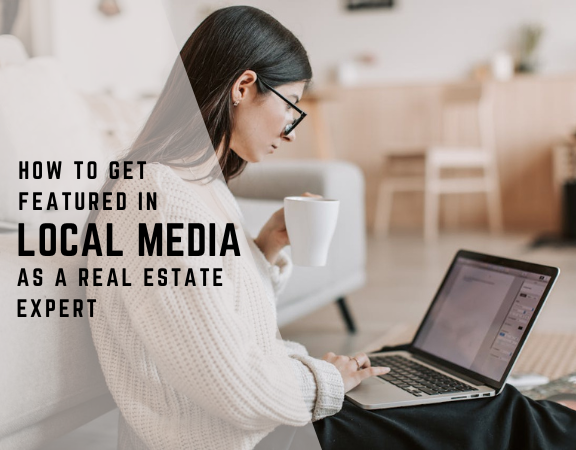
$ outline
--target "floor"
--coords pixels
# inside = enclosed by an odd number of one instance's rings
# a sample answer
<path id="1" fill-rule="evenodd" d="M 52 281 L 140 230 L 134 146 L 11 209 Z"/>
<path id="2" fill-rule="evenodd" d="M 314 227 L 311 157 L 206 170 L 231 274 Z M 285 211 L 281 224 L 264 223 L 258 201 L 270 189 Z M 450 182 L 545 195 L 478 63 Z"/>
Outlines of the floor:
<path id="1" fill-rule="evenodd" d="M 424 245 L 420 237 L 413 235 L 397 235 L 391 238 L 368 238 L 368 281 L 365 287 L 348 298 L 348 303 L 360 330 L 354 336 L 346 333 L 336 305 L 331 304 L 281 329 L 282 338 L 300 342 L 307 347 L 311 355 L 319 357 L 330 350 L 340 354 L 350 354 L 370 346 L 385 334 L 400 327 L 413 325 L 421 320 L 455 252 L 461 248 L 560 267 L 562 273 L 539 319 L 534 331 L 547 332 L 576 332 L 576 248 L 530 248 L 531 236 L 523 235 L 508 235 L 493 237 L 483 233 L 468 233 L 464 234 L 446 234 L 435 244 Z M 44 450 L 111 450 L 116 448 L 116 426 L 118 413 L 115 409 L 45 447 Z"/>

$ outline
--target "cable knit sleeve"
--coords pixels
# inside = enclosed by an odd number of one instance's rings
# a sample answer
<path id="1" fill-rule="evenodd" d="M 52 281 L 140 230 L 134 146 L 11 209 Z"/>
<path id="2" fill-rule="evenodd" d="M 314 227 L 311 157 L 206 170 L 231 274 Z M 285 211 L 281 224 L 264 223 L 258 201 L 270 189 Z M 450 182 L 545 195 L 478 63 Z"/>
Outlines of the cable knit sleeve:
<path id="1" fill-rule="evenodd" d="M 271 264 L 257 246 L 251 237 L 254 249 L 253 254 L 254 257 L 259 259 L 263 267 L 265 267 L 273 288 L 276 299 L 285 287 L 291 275 L 293 269 L 293 265 L 291 260 L 285 251 L 283 249 L 279 254 L 275 264 Z"/>
<path id="2" fill-rule="evenodd" d="M 276 262 L 272 264 L 268 261 L 260 249 L 255 243 L 253 237 L 246 230 L 246 226 L 244 228 L 247 238 L 250 242 L 253 257 L 257 260 L 256 262 L 266 273 L 268 282 L 270 282 L 276 300 L 286 285 L 291 275 L 293 268 L 292 261 L 285 250 L 280 251 Z M 220 187 L 223 199 L 233 208 L 242 219 L 242 211 L 236 200 L 227 187 L 223 183 Z"/>
<path id="3" fill-rule="evenodd" d="M 305 347 L 298 343 L 291 341 L 281 341 L 286 348 L 289 356 L 293 359 L 293 366 L 308 410 L 312 412 L 312 422 L 337 413 L 341 409 L 344 398 L 344 388 L 341 375 L 334 365 L 327 362 L 310 357 Z M 268 274 L 274 291 L 275 301 L 286 284 L 292 271 L 292 263 L 286 252 L 281 251 L 276 264 L 271 264 L 251 238 L 253 246 L 251 245 L 256 262 L 260 267 L 264 267 Z"/>
<path id="4" fill-rule="evenodd" d="M 296 353 L 290 356 L 298 362 L 300 367 L 299 379 L 303 398 L 307 405 L 314 405 L 312 412 L 312 421 L 316 421 L 335 414 L 340 411 L 344 398 L 344 389 L 342 377 L 340 373 L 333 364 L 305 355 Z M 304 366 L 306 370 L 302 369 Z"/>
<path id="5" fill-rule="evenodd" d="M 283 340 L 282 342 L 286 348 L 289 356 L 293 359 L 303 396 L 305 402 L 312 414 L 312 422 L 337 413 L 341 408 L 344 397 L 344 389 L 341 375 L 335 366 L 325 361 L 310 357 L 306 349 L 303 345 L 293 341 Z"/>

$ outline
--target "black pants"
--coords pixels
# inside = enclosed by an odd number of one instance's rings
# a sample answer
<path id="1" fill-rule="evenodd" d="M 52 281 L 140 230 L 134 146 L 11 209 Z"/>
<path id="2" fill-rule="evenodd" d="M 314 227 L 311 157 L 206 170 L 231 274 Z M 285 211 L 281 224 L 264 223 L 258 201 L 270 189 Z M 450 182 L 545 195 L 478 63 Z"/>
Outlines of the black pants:
<path id="1" fill-rule="evenodd" d="M 498 397 L 421 406 L 370 411 L 360 408 L 346 400 L 341 411 L 337 414 L 314 423 L 315 430 L 323 450 L 430 449 L 491 449 L 576 449 L 576 412 L 559 404 L 548 401 L 533 401 L 525 397 L 512 387 L 508 385 Z"/>
<path id="2" fill-rule="evenodd" d="M 361 408 L 346 400 L 341 411 L 337 414 L 314 423 L 315 430 L 323 450 L 430 449 L 470 449 L 475 450 L 488 449 L 492 450 L 509 449 L 567 449 L 576 450 L 576 411 L 551 401 L 534 401 L 522 395 L 513 386 L 507 386 L 498 397 L 421 406 L 369 411 Z"/>

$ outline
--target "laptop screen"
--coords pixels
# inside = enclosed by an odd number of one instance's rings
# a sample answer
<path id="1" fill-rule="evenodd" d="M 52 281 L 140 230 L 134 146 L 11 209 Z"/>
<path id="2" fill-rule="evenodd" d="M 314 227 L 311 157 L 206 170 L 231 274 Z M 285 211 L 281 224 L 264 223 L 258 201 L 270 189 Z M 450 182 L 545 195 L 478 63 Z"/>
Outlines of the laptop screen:
<path id="1" fill-rule="evenodd" d="M 413 343 L 414 347 L 427 353 L 494 380 L 501 380 L 524 337 L 531 319 L 537 311 L 539 303 L 551 281 L 551 276 L 458 256 L 446 278 Z"/>

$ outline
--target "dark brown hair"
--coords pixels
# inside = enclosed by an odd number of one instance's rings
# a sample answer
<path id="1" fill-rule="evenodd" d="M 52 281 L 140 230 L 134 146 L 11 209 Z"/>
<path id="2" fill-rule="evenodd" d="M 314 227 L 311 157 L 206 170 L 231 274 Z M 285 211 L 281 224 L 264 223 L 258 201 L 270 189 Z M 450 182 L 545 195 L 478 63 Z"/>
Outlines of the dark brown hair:
<path id="1" fill-rule="evenodd" d="M 269 94 L 269 90 L 259 82 L 260 78 L 274 88 L 284 84 L 303 81 L 307 83 L 312 79 L 312 72 L 305 49 L 297 38 L 273 17 L 261 10 L 247 6 L 233 6 L 217 10 L 209 15 L 194 31 L 181 50 L 157 102 L 143 128 L 121 161 L 145 161 L 150 164 L 156 162 L 178 167 L 192 167 L 203 163 L 213 156 L 213 150 L 222 146 L 224 150 L 219 156 L 219 165 L 214 172 L 221 170 L 226 182 L 241 173 L 247 164 L 230 147 L 230 143 L 234 117 L 231 96 L 231 90 L 234 83 L 245 70 L 254 70 L 259 77 L 256 83 L 259 94 Z M 110 191 L 116 181 L 107 178 L 100 193 Z M 87 223 L 95 222 L 98 211 L 91 211 Z M 184 158 L 189 160 L 185 163 L 174 162 Z"/>

